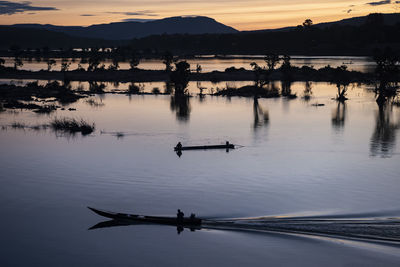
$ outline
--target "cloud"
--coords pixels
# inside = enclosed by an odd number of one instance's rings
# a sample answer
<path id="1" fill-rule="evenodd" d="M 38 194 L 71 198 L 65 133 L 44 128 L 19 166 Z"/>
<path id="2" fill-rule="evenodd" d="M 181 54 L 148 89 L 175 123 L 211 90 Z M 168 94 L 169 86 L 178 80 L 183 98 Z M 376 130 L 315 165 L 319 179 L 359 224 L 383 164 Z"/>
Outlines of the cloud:
<path id="1" fill-rule="evenodd" d="M 120 14 L 128 16 L 149 16 L 147 17 L 160 16 L 157 14 L 154 13 L 156 12 L 149 10 L 141 10 L 143 11 L 126 12 L 108 12 L 106 13 L 113 14 Z"/>
<path id="2" fill-rule="evenodd" d="M 21 2 L 0 1 L 0 15 L 12 15 L 18 13 L 23 13 L 29 11 L 46 11 L 53 10 L 51 11 L 58 10 L 59 9 L 52 7 L 45 7 L 31 6 L 32 2 L 27 1 Z"/>
<path id="3" fill-rule="evenodd" d="M 386 5 L 391 4 L 391 0 L 382 0 L 384 1 L 379 1 L 366 3 L 367 5 L 374 6 Z"/>
<path id="4" fill-rule="evenodd" d="M 81 14 L 80 16 L 86 17 L 95 16 L 97 15 L 91 14 Z"/>
<path id="5" fill-rule="evenodd" d="M 350 9 L 346 11 L 347 13 L 348 14 L 352 12 L 354 10 Z"/>

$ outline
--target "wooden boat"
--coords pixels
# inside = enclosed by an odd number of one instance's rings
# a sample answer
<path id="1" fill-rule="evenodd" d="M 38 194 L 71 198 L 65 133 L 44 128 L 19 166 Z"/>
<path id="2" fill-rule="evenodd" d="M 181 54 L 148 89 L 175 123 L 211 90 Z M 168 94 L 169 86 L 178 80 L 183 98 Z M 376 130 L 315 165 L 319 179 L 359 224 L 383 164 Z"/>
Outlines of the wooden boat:
<path id="1" fill-rule="evenodd" d="M 179 147 L 175 147 L 174 149 L 175 151 L 192 150 L 200 150 L 217 149 L 235 149 L 235 145 L 231 144 L 226 145 L 226 144 L 224 145 L 214 145 L 196 146 L 184 146 L 180 148 Z"/>
<path id="2" fill-rule="evenodd" d="M 172 225 L 201 225 L 202 220 L 198 218 L 192 218 L 186 217 L 179 221 L 178 221 L 177 217 L 152 216 L 148 216 L 132 214 L 118 213 L 100 210 L 89 207 L 88 208 L 97 214 L 104 217 L 110 218 L 115 220 L 130 221 L 161 224 Z"/>

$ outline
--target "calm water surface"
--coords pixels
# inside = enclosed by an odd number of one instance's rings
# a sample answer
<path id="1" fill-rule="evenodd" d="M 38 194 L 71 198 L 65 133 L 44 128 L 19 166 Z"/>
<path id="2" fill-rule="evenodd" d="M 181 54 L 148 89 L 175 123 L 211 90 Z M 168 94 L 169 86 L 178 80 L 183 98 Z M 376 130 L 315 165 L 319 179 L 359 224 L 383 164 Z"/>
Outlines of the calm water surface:
<path id="1" fill-rule="evenodd" d="M 337 67 L 345 64 L 349 70 L 352 70 L 364 72 L 372 72 L 375 68 L 375 63 L 372 58 L 366 57 L 340 56 L 293 56 L 291 60 L 292 65 L 301 67 L 302 66 L 312 66 L 317 69 L 330 65 L 332 67 Z M 250 63 L 255 62 L 260 65 L 266 65 L 263 56 L 245 57 L 240 58 L 240 56 L 232 56 L 229 58 L 213 58 L 207 57 L 187 60 L 191 65 L 191 67 L 195 72 L 197 64 L 200 64 L 203 72 L 210 72 L 215 70 L 222 71 L 233 66 L 239 68 L 251 69 Z M 154 60 L 146 59 L 141 61 L 138 67 L 143 69 L 156 70 L 163 70 L 165 67 L 161 60 Z M 33 59 L 31 62 L 25 61 L 21 69 L 37 71 L 43 69 L 47 69 L 47 63 L 42 61 L 38 62 Z M 61 66 L 61 59 L 56 59 L 56 65 L 51 68 L 54 70 L 60 70 Z M 14 63 L 14 58 L 6 58 L 6 66 L 12 67 Z M 77 69 L 80 59 L 78 59 L 69 66 L 71 70 Z M 122 62 L 119 64 L 121 69 L 129 69 L 130 67 L 128 62 Z M 107 61 L 105 64 L 106 68 L 111 65 L 111 61 Z M 87 69 L 88 64 L 81 64 L 83 68 Z"/>
<path id="2" fill-rule="evenodd" d="M 343 106 L 332 100 L 336 93 L 335 86 L 323 83 L 313 83 L 311 101 L 303 100 L 304 83 L 293 83 L 292 90 L 299 96 L 296 100 L 278 99 L 259 99 L 257 104 L 253 99 L 198 96 L 197 83 L 189 85 L 193 96 L 186 105 L 176 105 L 169 95 L 147 96 L 105 95 L 91 97 L 98 105 L 83 99 L 71 105 L 76 111 L 58 111 L 50 115 L 39 115 L 28 111 L 0 113 L 0 125 L 4 126 L 0 133 L 0 210 L 3 217 L 0 221 L 1 247 L 0 265 L 5 266 L 220 266 L 263 266 L 267 265 L 342 266 L 399 266 L 399 248 L 340 240 L 276 234 L 214 230 L 185 231 L 178 236 L 173 226 L 142 225 L 86 230 L 104 219 L 89 211 L 85 206 L 142 214 L 174 214 L 177 208 L 208 218 L 224 218 L 275 215 L 340 215 L 399 216 L 400 160 L 400 108 L 395 106 L 379 110 L 372 92 L 364 86 L 350 89 L 348 102 Z M 30 125 L 48 123 L 52 118 L 65 116 L 85 119 L 96 123 L 97 131 L 91 136 L 68 136 L 50 131 L 14 130 L 8 126 L 14 122 L 24 122 Z M 173 151 L 173 147 L 179 140 L 185 145 L 220 144 L 226 140 L 244 147 L 230 151 L 185 151 L 180 158 Z M 117 132 L 123 133 L 124 137 L 117 137 Z M 326 104 L 316 108 L 315 103 Z M 149 89 L 155 84 L 146 84 Z"/>

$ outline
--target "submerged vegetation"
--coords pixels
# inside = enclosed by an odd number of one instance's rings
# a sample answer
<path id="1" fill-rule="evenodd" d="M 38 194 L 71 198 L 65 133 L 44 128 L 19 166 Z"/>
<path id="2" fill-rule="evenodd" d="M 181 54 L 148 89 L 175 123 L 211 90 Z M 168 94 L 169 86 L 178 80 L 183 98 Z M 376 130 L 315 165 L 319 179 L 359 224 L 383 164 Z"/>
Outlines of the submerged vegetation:
<path id="1" fill-rule="evenodd" d="M 62 107 L 54 104 L 48 104 L 48 102 L 58 102 L 63 105 L 73 103 L 82 98 L 87 96 L 88 94 L 81 91 L 77 92 L 72 90 L 70 85 L 66 82 L 63 84 L 57 81 L 49 82 L 44 85 L 40 85 L 37 81 L 28 83 L 24 86 L 20 86 L 12 84 L 0 84 L 0 102 L 4 108 L 11 109 L 26 109 L 31 110 L 37 113 L 50 113 Z"/>
<path id="2" fill-rule="evenodd" d="M 396 96 L 399 89 L 399 81 L 398 77 L 400 72 L 400 55 L 396 53 L 389 48 L 384 49 L 386 50 L 376 50 L 374 54 L 374 60 L 376 61 L 377 65 L 375 72 L 376 86 L 376 90 L 377 98 L 376 100 L 379 105 L 383 105 L 388 99 L 392 98 L 393 100 Z"/>
<path id="3" fill-rule="evenodd" d="M 92 133 L 95 129 L 95 124 L 93 123 L 91 124 L 84 121 L 83 119 L 79 120 L 72 118 L 66 118 L 58 119 L 60 118 L 55 118 L 50 124 L 51 128 L 56 131 L 60 131 L 65 132 L 72 134 L 79 132 L 83 135 L 87 135 Z"/>
<path id="4" fill-rule="evenodd" d="M 80 120 L 72 118 L 54 118 L 49 124 L 35 125 L 29 125 L 24 123 L 18 122 L 14 122 L 9 125 L 2 125 L 2 130 L 6 130 L 9 128 L 14 129 L 18 129 L 22 130 L 29 129 L 37 131 L 38 130 L 45 130 L 50 129 L 56 132 L 60 132 L 65 133 L 68 135 L 75 135 L 76 133 L 80 133 L 85 136 L 90 134 L 94 132 L 95 128 L 95 124 L 93 123 L 91 124 L 81 119 Z"/>

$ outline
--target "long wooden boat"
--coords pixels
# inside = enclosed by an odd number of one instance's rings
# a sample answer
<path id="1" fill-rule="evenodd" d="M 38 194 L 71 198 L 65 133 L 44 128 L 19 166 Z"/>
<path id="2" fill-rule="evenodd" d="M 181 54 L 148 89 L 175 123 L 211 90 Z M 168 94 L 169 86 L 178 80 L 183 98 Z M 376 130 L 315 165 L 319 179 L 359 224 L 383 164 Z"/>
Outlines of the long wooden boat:
<path id="1" fill-rule="evenodd" d="M 195 146 L 184 146 L 180 148 L 179 147 L 175 147 L 174 149 L 175 151 L 192 150 L 200 150 L 217 149 L 235 149 L 235 145 L 231 144 L 227 144 L 229 145 L 213 145 Z"/>
<path id="2" fill-rule="evenodd" d="M 197 218 L 192 218 L 186 217 L 178 221 L 177 217 L 152 216 L 148 216 L 132 214 L 118 213 L 100 210 L 94 208 L 88 207 L 92 211 L 101 216 L 117 220 L 118 220 L 141 222 L 172 225 L 201 225 L 203 219 Z"/>

